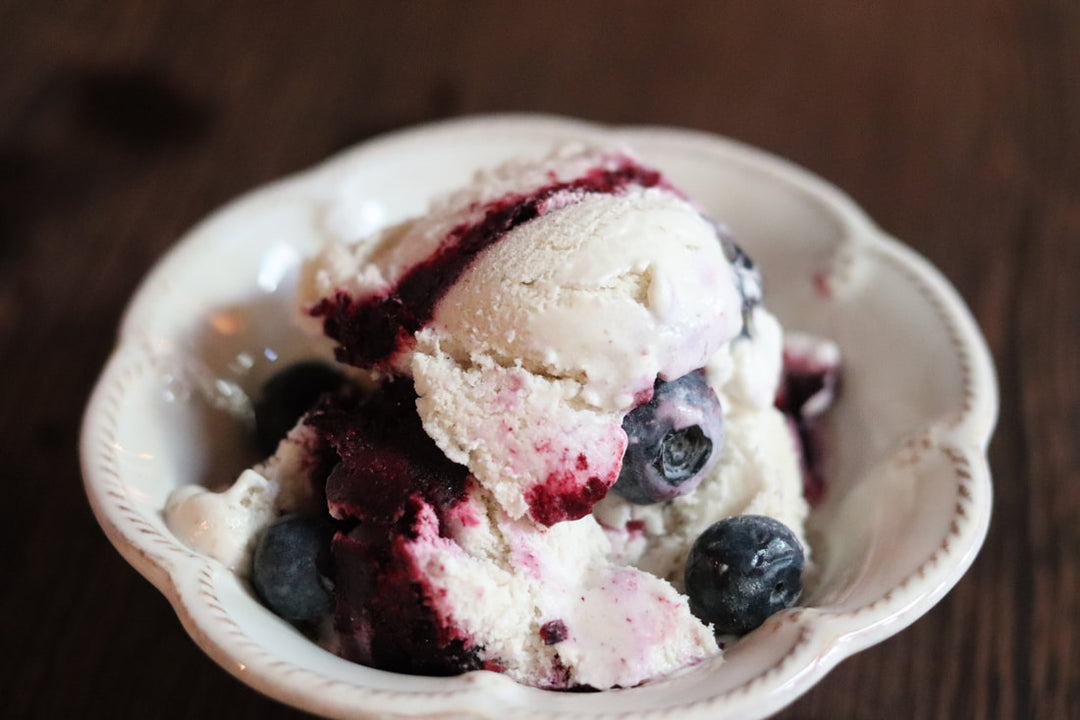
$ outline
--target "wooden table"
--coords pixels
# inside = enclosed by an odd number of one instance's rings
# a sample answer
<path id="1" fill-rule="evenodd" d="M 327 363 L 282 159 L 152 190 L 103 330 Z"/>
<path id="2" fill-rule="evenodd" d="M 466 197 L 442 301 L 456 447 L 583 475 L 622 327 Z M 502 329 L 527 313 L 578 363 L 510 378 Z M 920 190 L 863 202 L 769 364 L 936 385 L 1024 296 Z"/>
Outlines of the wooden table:
<path id="1" fill-rule="evenodd" d="M 559 113 L 607 122 L 689 126 L 731 136 L 791 158 L 846 189 L 882 226 L 922 252 L 956 284 L 986 333 L 1000 376 L 1003 410 L 990 456 L 997 483 L 991 535 L 969 574 L 931 613 L 894 638 L 845 662 L 780 716 L 787 718 L 1080 718 L 1080 11 L 1064 0 L 873 3 L 779 3 L 509 2 L 306 3 L 0 2 L 0 434 L 8 500 L 2 525 L 0 717 L 294 717 L 296 713 L 253 692 L 210 662 L 187 637 L 166 601 L 122 560 L 96 526 L 81 488 L 76 443 L 81 410 L 112 345 L 120 311 L 142 275 L 184 230 L 228 198 L 385 130 L 452 115 L 508 110 Z"/>

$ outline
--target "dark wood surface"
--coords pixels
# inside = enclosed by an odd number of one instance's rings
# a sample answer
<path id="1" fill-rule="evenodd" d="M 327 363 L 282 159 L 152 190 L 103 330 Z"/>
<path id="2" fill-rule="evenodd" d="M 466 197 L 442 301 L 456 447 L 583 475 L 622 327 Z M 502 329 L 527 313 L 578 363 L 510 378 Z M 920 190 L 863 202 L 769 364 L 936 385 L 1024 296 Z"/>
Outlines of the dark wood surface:
<path id="1" fill-rule="evenodd" d="M 8 2 L 0 3 L 0 436 L 6 493 L 0 556 L 0 717 L 294 717 L 297 713 L 255 693 L 211 663 L 187 637 L 166 601 L 122 560 L 95 524 L 81 486 L 75 442 L 82 408 L 114 341 L 119 314 L 140 277 L 185 229 L 232 196 L 385 130 L 435 118 L 502 110 L 551 112 L 608 122 L 676 124 L 729 135 L 793 159 L 844 188 L 885 228 L 929 258 L 955 283 L 986 333 L 1000 376 L 1002 412 L 991 452 L 997 498 L 989 538 L 970 572 L 935 609 L 899 635 L 844 662 L 780 716 L 786 718 L 1080 718 L 1080 200 L 1080 5 L 1062 0 L 873 3 L 359 2 Z"/>

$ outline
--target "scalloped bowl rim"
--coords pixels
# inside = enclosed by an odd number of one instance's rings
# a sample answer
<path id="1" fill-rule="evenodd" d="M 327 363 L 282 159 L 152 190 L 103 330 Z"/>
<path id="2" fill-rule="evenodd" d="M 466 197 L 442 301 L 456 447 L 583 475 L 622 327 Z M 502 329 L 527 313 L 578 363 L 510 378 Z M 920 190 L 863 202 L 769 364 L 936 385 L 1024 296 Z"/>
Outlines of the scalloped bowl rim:
<path id="1" fill-rule="evenodd" d="M 662 717 L 677 711 L 680 717 L 758 718 L 779 710 L 810 688 L 841 660 L 900 631 L 932 607 L 961 578 L 982 545 L 989 523 L 992 492 L 986 450 L 998 413 L 997 387 L 990 354 L 969 312 L 955 290 L 926 260 L 880 231 L 846 195 L 811 173 L 771 154 L 716 135 L 666 127 L 609 127 L 560 117 L 536 115 L 499 115 L 462 118 L 398 131 L 364 143 L 308 171 L 258 189 L 218 210 L 166 253 L 142 282 L 125 312 L 117 344 L 92 395 L 84 417 L 80 443 L 85 488 L 98 523 L 124 558 L 167 597 L 190 636 L 218 664 L 260 692 L 305 710 L 335 717 L 372 715 L 553 718 L 614 716 L 603 709 L 575 710 L 552 702 L 552 692 L 523 687 L 501 675 L 479 671 L 451 678 L 394 678 L 394 683 L 378 686 L 389 674 L 357 666 L 358 682 L 312 673 L 243 634 L 221 606 L 200 590 L 222 581 L 226 569 L 191 550 L 158 527 L 158 518 L 134 501 L 124 481 L 124 469 L 109 453 L 119 419 L 124 413 L 124 379 L 136 370 L 145 350 L 137 340 L 140 318 L 155 301 L 152 290 L 167 282 L 185 254 L 213 252 L 213 245 L 201 229 L 251 196 L 261 195 L 322 169 L 478 135 L 518 135 L 540 141 L 576 136 L 625 141 L 631 146 L 709 153 L 723 161 L 740 163 L 798 191 L 829 210 L 852 242 L 888 256 L 932 298 L 957 347 L 964 353 L 970 402 L 948 433 L 947 446 L 964 449 L 950 456 L 962 472 L 964 507 L 951 541 L 919 568 L 919 572 L 873 603 L 842 613 L 806 608 L 784 614 L 773 637 L 789 645 L 779 661 L 736 688 L 684 704 L 674 697 L 669 709 L 615 712 L 620 717 Z M 640 688 L 600 693 L 633 696 Z"/>

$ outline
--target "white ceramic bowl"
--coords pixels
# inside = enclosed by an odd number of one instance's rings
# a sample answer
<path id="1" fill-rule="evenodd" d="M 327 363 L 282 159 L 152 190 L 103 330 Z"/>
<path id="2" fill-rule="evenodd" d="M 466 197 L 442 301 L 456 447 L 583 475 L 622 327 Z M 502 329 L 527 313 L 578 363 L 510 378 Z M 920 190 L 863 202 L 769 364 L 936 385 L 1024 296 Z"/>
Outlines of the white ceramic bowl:
<path id="1" fill-rule="evenodd" d="M 513 718 L 619 717 L 758 718 L 776 711 L 807 690 L 840 660 L 903 629 L 936 603 L 966 571 L 985 537 L 991 505 L 991 485 L 985 452 L 998 410 L 992 361 L 973 320 L 953 289 L 925 260 L 882 233 L 845 195 L 803 170 L 763 152 L 712 135 L 662 128 L 610 128 L 552 117 L 496 116 L 463 119 L 408 130 L 370 141 L 311 170 L 253 192 L 220 210 L 189 233 L 146 278 L 126 311 L 115 350 L 92 396 L 84 421 L 81 448 L 86 489 L 97 519 L 119 552 L 169 599 L 190 636 L 217 662 L 258 691 L 306 710 L 335 717 L 423 716 Z M 625 141 L 729 226 L 766 275 L 767 303 L 787 326 L 836 339 L 846 360 L 843 394 L 826 427 L 829 484 L 825 501 L 813 511 L 809 529 L 820 573 L 801 607 L 781 614 L 728 650 L 724 658 L 638 688 L 587 694 L 541 691 L 484 670 L 448 679 L 399 675 L 351 664 L 320 649 L 262 607 L 245 586 L 219 564 L 189 550 L 167 528 L 161 515 L 168 493 L 184 483 L 227 484 L 251 461 L 242 420 L 246 394 L 282 364 L 312 351 L 290 320 L 298 263 L 330 238 L 358 233 L 421 211 L 431 196 L 466 182 L 474 170 L 514 156 L 543 153 L 557 142 L 576 138 Z"/>

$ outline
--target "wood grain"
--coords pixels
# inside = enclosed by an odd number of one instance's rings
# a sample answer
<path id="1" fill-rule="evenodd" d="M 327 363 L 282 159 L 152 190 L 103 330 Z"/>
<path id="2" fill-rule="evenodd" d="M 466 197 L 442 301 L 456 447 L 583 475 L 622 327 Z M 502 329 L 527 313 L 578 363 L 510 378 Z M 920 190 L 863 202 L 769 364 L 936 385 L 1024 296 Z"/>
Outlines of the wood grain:
<path id="1" fill-rule="evenodd" d="M 1080 5 L 1063 0 L 858 3 L 438 2 L 382 3 L 8 2 L 0 5 L 0 428 L 9 499 L 5 504 L 0 565 L 4 652 L 0 654 L 0 715 L 7 717 L 296 717 L 297 713 L 258 695 L 212 664 L 187 637 L 165 600 L 113 551 L 91 516 L 80 482 L 76 445 L 81 409 L 112 344 L 121 309 L 143 274 L 185 229 L 230 197 L 387 129 L 446 116 L 507 110 L 554 112 L 606 122 L 676 124 L 729 135 L 789 157 L 846 189 L 884 228 L 922 252 L 955 283 L 987 335 L 999 373 L 1003 411 L 991 450 L 997 499 L 989 539 L 970 572 L 936 608 L 898 636 L 845 661 L 780 718 L 1080 718 L 1080 252 Z"/>

